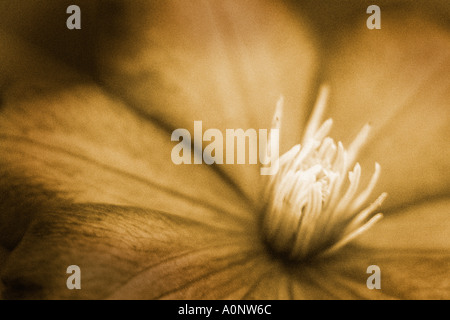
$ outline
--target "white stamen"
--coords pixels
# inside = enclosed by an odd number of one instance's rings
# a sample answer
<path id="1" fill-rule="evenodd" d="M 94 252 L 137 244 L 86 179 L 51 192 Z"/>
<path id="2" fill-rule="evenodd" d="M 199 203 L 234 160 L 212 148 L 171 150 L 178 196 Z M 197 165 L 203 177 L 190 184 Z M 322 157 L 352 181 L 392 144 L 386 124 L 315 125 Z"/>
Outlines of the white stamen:
<path id="1" fill-rule="evenodd" d="M 379 214 L 374 215 L 369 221 L 348 235 L 342 238 L 336 243 L 324 251 L 318 254 L 322 257 L 325 257 L 331 255 L 356 238 L 356 237 L 365 232 L 372 227 L 375 223 L 379 221 L 383 216 L 381 213 L 377 213 Z"/>
<path id="2" fill-rule="evenodd" d="M 327 137 L 333 124 L 332 119 L 328 119 L 319 126 L 325 108 L 329 90 L 327 86 L 322 86 L 314 109 L 303 138 L 302 145 L 296 145 L 279 158 L 279 171 L 267 181 L 265 215 L 263 219 L 263 228 L 266 239 L 273 249 L 287 255 L 290 259 L 299 260 L 314 256 L 325 256 L 335 252 L 367 230 L 381 218 L 383 214 L 374 214 L 374 210 L 381 205 L 386 197 L 385 192 L 365 209 L 361 210 L 374 188 L 380 174 L 380 165 L 376 162 L 375 170 L 368 185 L 357 195 L 362 171 L 359 163 L 354 164 L 357 154 L 368 138 L 370 126 L 365 125 L 346 151 L 342 143 Z M 279 98 L 272 126 L 279 128 L 283 99 Z M 348 171 L 351 165 L 355 165 L 352 171 Z"/>
<path id="3" fill-rule="evenodd" d="M 368 185 L 365 190 L 361 192 L 359 196 L 354 200 L 350 207 L 349 211 L 353 212 L 358 210 L 364 203 L 370 195 L 372 192 L 378 180 L 381 170 L 381 166 L 377 163 L 375 163 L 375 171 L 371 178 L 371 179 Z"/>
<path id="4" fill-rule="evenodd" d="M 324 113 L 329 92 L 329 85 L 322 85 L 319 90 L 319 94 L 310 119 L 307 127 L 305 131 L 302 144 L 307 140 L 309 140 L 315 132 L 316 132 L 321 120 Z"/>
<path id="5" fill-rule="evenodd" d="M 362 146 L 364 145 L 368 138 L 371 127 L 369 124 L 366 124 L 360 131 L 357 136 L 351 144 L 348 149 L 348 166 L 351 166 L 354 162 Z"/>

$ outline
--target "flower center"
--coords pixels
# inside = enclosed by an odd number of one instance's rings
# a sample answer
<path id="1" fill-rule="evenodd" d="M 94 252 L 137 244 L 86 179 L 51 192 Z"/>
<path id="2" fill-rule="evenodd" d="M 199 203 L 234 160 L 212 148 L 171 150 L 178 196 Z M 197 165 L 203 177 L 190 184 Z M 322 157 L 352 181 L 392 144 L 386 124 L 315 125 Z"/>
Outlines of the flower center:
<path id="1" fill-rule="evenodd" d="M 328 119 L 319 127 L 328 94 L 328 88 L 323 86 L 303 138 L 302 145 L 296 145 L 279 158 L 279 171 L 267 181 L 265 197 L 266 203 L 262 224 L 263 234 L 270 247 L 277 252 L 287 256 L 290 260 L 301 261 L 312 257 L 330 255 L 367 230 L 382 217 L 381 213 L 374 214 L 375 209 L 380 206 L 386 197 L 386 193 L 381 194 L 371 205 L 364 206 L 378 179 L 381 167 L 376 163 L 374 172 L 370 181 L 363 191 L 358 190 L 361 173 L 360 163 L 354 164 L 358 151 L 367 139 L 370 127 L 365 125 L 347 150 L 341 142 L 337 143 L 328 135 L 332 125 L 332 119 Z M 275 114 L 273 126 L 279 127 L 282 103 L 279 103 Z"/>

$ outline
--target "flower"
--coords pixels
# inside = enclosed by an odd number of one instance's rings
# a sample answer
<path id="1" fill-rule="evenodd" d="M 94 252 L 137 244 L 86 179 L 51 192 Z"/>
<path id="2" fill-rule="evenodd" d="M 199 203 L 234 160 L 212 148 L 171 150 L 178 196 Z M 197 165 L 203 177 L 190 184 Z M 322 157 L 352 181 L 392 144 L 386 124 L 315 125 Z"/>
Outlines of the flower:
<path id="1" fill-rule="evenodd" d="M 280 171 L 266 183 L 266 189 L 264 195 L 266 202 L 262 219 L 262 233 L 267 245 L 273 250 L 284 255 L 286 259 L 299 262 L 332 254 L 363 233 L 383 217 L 381 213 L 373 214 L 374 210 L 381 205 L 386 197 L 386 193 L 381 194 L 368 208 L 362 208 L 374 187 L 380 174 L 380 165 L 376 163 L 374 173 L 367 187 L 356 196 L 361 175 L 361 167 L 359 163 L 355 164 L 353 170 L 349 170 L 368 135 L 370 127 L 366 124 L 346 151 L 341 142 L 336 143 L 328 135 L 332 125 L 332 119 L 328 119 L 319 128 L 319 123 L 326 104 L 328 88 L 323 86 L 321 92 L 304 134 L 302 145 L 297 144 L 282 156 L 277 163 Z M 279 100 L 272 126 L 279 129 L 283 100 Z M 347 189 L 344 193 L 344 185 L 347 175 L 349 180 Z"/>
<path id="2" fill-rule="evenodd" d="M 97 5 L 98 26 L 82 25 L 82 29 L 98 29 L 94 61 L 90 52 L 77 61 L 73 42 L 63 56 L 44 39 L 37 48 L 16 37 L 33 38 L 26 28 L 3 26 L 1 47 L 0 175 L 0 267 L 4 298 L 217 298 L 300 299 L 353 298 L 449 298 L 450 288 L 447 275 L 450 256 L 448 246 L 449 171 L 448 136 L 449 36 L 448 29 L 419 14 L 382 10 L 382 30 L 367 30 L 363 16 L 324 38 L 330 43 L 323 44 L 314 39 L 321 30 L 310 29 L 294 8 L 267 1 L 194 3 L 188 2 L 116 2 Z M 285 98 L 280 150 L 286 151 L 300 141 L 319 82 L 328 81 L 331 93 L 326 114 L 335 121 L 330 135 L 346 147 L 365 123 L 371 123 L 372 131 L 359 157 L 362 172 L 369 172 L 377 160 L 383 169 L 372 195 L 390 194 L 382 208 L 385 217 L 358 239 L 329 256 L 311 260 L 292 261 L 267 249 L 258 220 L 267 200 L 258 167 L 249 165 L 203 165 L 175 166 L 170 160 L 172 128 L 187 127 L 200 118 L 206 128 L 266 128 L 270 123 L 274 103 L 281 93 Z M 371 290 L 366 287 L 367 266 L 378 265 L 381 271 L 381 290 Z M 68 290 L 66 268 L 78 264 L 82 275 L 81 290 Z M 88 75 L 80 71 L 90 65 L 97 68 Z M 366 186 L 372 174 L 363 174 L 361 184 Z M 68 30 L 57 32 L 63 44 Z"/>

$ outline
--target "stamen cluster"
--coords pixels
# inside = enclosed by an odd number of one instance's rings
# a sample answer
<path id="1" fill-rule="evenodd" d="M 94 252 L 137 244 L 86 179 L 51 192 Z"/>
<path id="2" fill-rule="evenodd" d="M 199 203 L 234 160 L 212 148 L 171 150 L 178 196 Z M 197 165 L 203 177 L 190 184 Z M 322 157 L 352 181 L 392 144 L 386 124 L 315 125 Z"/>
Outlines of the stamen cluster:
<path id="1" fill-rule="evenodd" d="M 358 151 L 367 139 L 370 127 L 365 125 L 347 150 L 341 142 L 336 142 L 328 136 L 332 126 L 332 119 L 328 119 L 319 127 L 320 120 L 324 111 L 329 88 L 323 87 L 302 141 L 302 145 L 298 144 L 280 157 L 278 173 L 270 177 L 266 187 L 266 204 L 263 225 L 264 236 L 272 249 L 287 256 L 292 260 L 302 260 L 319 255 L 324 256 L 333 253 L 367 230 L 382 217 L 381 213 L 374 214 L 375 209 L 385 200 L 386 194 L 381 194 L 372 204 L 363 208 L 377 182 L 380 172 L 380 165 L 376 163 L 374 172 L 370 181 L 363 191 L 358 192 L 361 174 L 361 168 L 359 163 L 354 164 Z M 274 118 L 280 120 L 278 107 Z M 273 125 L 279 128 L 279 122 Z"/>

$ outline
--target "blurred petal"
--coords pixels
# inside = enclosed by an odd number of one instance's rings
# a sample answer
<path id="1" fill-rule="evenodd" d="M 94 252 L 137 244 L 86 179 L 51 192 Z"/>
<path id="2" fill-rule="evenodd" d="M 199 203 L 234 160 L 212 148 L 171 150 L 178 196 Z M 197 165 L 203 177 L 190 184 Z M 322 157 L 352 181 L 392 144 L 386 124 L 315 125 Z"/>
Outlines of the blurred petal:
<path id="1" fill-rule="evenodd" d="M 240 241 L 234 246 L 235 239 L 231 239 L 220 246 L 209 246 L 204 249 L 196 250 L 192 253 L 170 259 L 149 267 L 134 277 L 110 295 L 107 299 L 217 299 L 242 298 L 242 290 L 249 290 L 254 283 L 258 283 L 269 267 L 260 248 L 256 245 L 246 246 Z"/>
<path id="2" fill-rule="evenodd" d="M 86 72 L 92 73 L 95 66 L 94 52 L 96 36 L 98 11 L 97 11 L 99 0 L 77 0 L 75 4 L 73 0 L 40 0 L 26 1 L 2 0 L 0 3 L 0 28 L 1 28 L 21 37 L 29 43 L 39 46 L 50 55 L 71 65 Z M 81 10 L 81 29 L 75 30 L 69 30 L 66 25 L 66 19 L 70 16 L 66 12 L 67 8 L 74 4 L 78 5 Z"/>
<path id="3" fill-rule="evenodd" d="M 365 15 L 368 7 L 375 4 L 381 8 L 382 22 L 383 25 L 384 16 L 389 10 L 396 9 L 406 12 L 414 9 L 422 15 L 433 14 L 433 20 L 448 24 L 448 19 L 450 16 L 450 3 L 446 0 L 432 0 L 416 1 L 394 0 L 377 0 L 375 3 L 371 0 L 361 0 L 348 2 L 344 4 L 334 0 L 321 0 L 319 4 L 316 0 L 288 0 L 295 6 L 301 7 L 303 11 L 307 13 L 315 27 L 314 30 L 317 31 L 321 41 L 325 41 L 333 39 L 336 31 L 341 31 L 347 22 L 355 19 L 356 15 L 358 18 L 365 17 L 366 20 L 370 15 Z M 365 25 L 365 20 L 362 21 L 364 27 Z"/>
<path id="4" fill-rule="evenodd" d="M 267 1 L 143 1 L 112 1 L 105 4 L 103 39 L 99 52 L 100 80 L 149 117 L 160 119 L 171 131 L 175 128 L 186 128 L 192 132 L 194 119 L 203 121 L 203 129 L 218 128 L 225 134 L 225 129 L 258 129 L 270 127 L 276 103 L 281 94 L 285 97 L 285 108 L 281 132 L 281 152 L 299 141 L 303 123 L 305 119 L 305 105 L 310 97 L 311 80 L 316 67 L 315 50 L 310 36 L 301 21 L 296 21 L 289 11 L 280 4 Z M 219 170 L 225 170 L 254 200 L 259 194 L 259 165 L 220 165 Z"/>
<path id="5" fill-rule="evenodd" d="M 242 298 L 250 300 L 286 300 L 291 298 L 289 290 L 288 291 L 291 279 L 288 274 L 282 268 L 280 265 L 275 264 L 271 269 L 262 275 L 258 282 L 255 283 L 246 293 Z"/>
<path id="6" fill-rule="evenodd" d="M 2 270 L 2 268 L 5 262 L 8 255 L 9 255 L 9 251 L 5 248 L 2 246 L 0 246 L 0 270 Z M 2 300 L 4 299 L 3 294 L 4 290 L 4 286 L 1 280 L 0 283 L 0 299 Z"/>
<path id="7" fill-rule="evenodd" d="M 409 207 L 398 211 L 394 214 L 386 217 L 380 222 L 372 227 L 368 232 L 360 236 L 357 241 L 361 245 L 365 247 L 375 248 L 408 249 L 410 248 L 424 250 L 428 249 L 433 250 L 441 250 L 444 252 L 450 250 L 450 218 L 450 198 L 445 198 L 426 202 L 422 204 Z"/>
<path id="8" fill-rule="evenodd" d="M 448 278 L 448 271 L 450 267 L 450 251 L 448 235 L 450 234 L 450 199 L 441 199 L 418 206 L 414 206 L 386 217 L 357 239 L 353 244 L 339 251 L 333 257 L 287 265 L 272 263 L 272 266 L 250 290 L 246 291 L 244 298 L 253 299 L 446 299 L 450 299 L 450 282 Z M 381 290 L 368 289 L 366 283 L 369 276 L 366 269 L 372 265 L 380 266 L 381 273 Z"/>
<path id="9" fill-rule="evenodd" d="M 20 244 L 9 257 L 1 275 L 5 286 L 4 297 L 11 299 L 97 299 L 109 296 L 118 290 L 126 298 L 148 299 L 161 297 L 179 290 L 185 293 L 186 287 L 197 281 L 197 291 L 186 294 L 182 298 L 199 297 L 209 292 L 201 292 L 211 287 L 212 291 L 225 293 L 234 290 L 236 285 L 211 281 L 208 286 L 204 288 L 201 281 L 221 272 L 225 280 L 244 282 L 243 275 L 248 275 L 253 272 L 254 263 L 252 259 L 258 252 L 257 246 L 251 242 L 248 233 L 235 233 L 188 219 L 157 211 L 108 205 L 80 204 L 48 209 L 37 216 Z M 78 265 L 81 270 L 81 290 L 67 290 L 66 281 L 69 276 L 65 271 L 69 265 Z"/>
<path id="10" fill-rule="evenodd" d="M 245 221 L 253 219 L 252 212 L 233 188 L 208 166 L 192 166 L 188 168 L 174 165 L 171 160 L 170 134 L 146 119 L 142 119 L 118 100 L 110 97 L 88 79 L 83 78 L 65 67 L 56 65 L 34 52 L 33 48 L 22 45 L 12 38 L 2 34 L 2 43 L 9 44 L 0 53 L 3 62 L 1 76 L 4 84 L 2 109 L 0 115 L 0 137 L 2 193 L 14 188 L 24 178 L 30 186 L 19 195 L 13 194 L 9 197 L 20 203 L 33 186 L 40 185 L 59 194 L 63 198 L 79 202 L 101 202 L 114 204 L 139 206 L 172 212 L 213 223 L 223 223 L 235 228 L 240 222 L 246 228 Z M 8 205 L 2 216 L 15 216 L 16 206 Z"/>
<path id="11" fill-rule="evenodd" d="M 370 30 L 366 28 L 365 21 L 359 21 L 357 25 L 352 24 L 352 29 L 344 33 L 330 52 L 330 64 L 327 68 L 325 78 L 330 79 L 332 91 L 328 114 L 335 119 L 334 136 L 348 143 L 366 122 L 370 122 L 373 127 L 370 139 L 360 156 L 360 161 L 366 170 L 372 170 L 374 161 L 381 163 L 382 173 L 374 195 L 385 191 L 390 195 L 383 207 L 388 208 L 396 207 L 435 196 L 448 194 L 450 187 L 449 165 L 450 117 L 449 109 L 450 93 L 450 34 L 448 30 L 432 23 L 412 13 L 408 14 L 383 10 L 381 30 Z"/>
<path id="12" fill-rule="evenodd" d="M 448 272 L 450 265 L 450 254 L 448 250 L 444 252 L 440 251 L 425 250 L 381 248 L 373 249 L 367 248 L 347 247 L 338 256 L 320 262 L 317 266 L 304 270 L 296 276 L 300 288 L 306 277 L 316 282 L 316 288 L 328 292 L 329 298 L 337 299 L 450 299 L 450 282 L 448 276 Z M 380 269 L 380 277 L 381 289 L 368 289 L 366 283 L 371 274 L 367 272 L 367 268 L 372 265 L 377 265 Z"/>
<path id="13" fill-rule="evenodd" d="M 2 267 L 2 266 L 6 260 L 7 255 L 9 254 L 9 250 L 7 250 L 4 246 L 0 246 L 0 271 Z M 0 290 L 1 288 L 1 283 L 0 285 Z M 1 293 L 1 289 L 0 291 Z"/>
<path id="14" fill-rule="evenodd" d="M 299 297 L 302 292 L 305 298 L 361 299 L 450 299 L 450 281 L 448 277 L 448 271 L 450 267 L 450 249 L 448 236 L 450 232 L 450 199 L 441 199 L 418 206 L 413 206 L 390 216 L 386 217 L 357 239 L 353 246 L 348 247 L 337 253 L 335 257 L 318 261 L 304 267 L 293 276 L 297 281 L 295 285 Z M 380 266 L 381 273 L 381 290 L 369 290 L 366 285 L 367 278 L 372 274 L 366 274 L 367 268 L 372 265 Z M 304 287 L 311 283 L 316 283 L 313 290 Z"/>
<path id="15" fill-rule="evenodd" d="M 2 106 L 0 114 L 0 150 L 2 155 L 0 177 L 1 202 L 0 229 L 1 252 L 2 294 L 5 298 L 103 298 L 115 293 L 128 297 L 153 298 L 168 296 L 182 292 L 184 297 L 200 297 L 206 293 L 203 288 L 208 288 L 218 296 L 230 294 L 242 287 L 250 278 L 242 277 L 255 269 L 259 243 L 253 240 L 257 237 L 254 213 L 230 185 L 208 166 L 193 166 L 188 170 L 174 165 L 170 159 L 170 134 L 148 120 L 140 117 L 120 101 L 109 96 L 89 80 L 39 54 L 36 50 L 1 32 L 2 43 L 9 44 L 1 50 Z M 65 268 L 74 264 L 82 268 L 83 290 L 67 290 Z M 207 286 L 202 283 L 212 277 L 216 279 Z"/>

